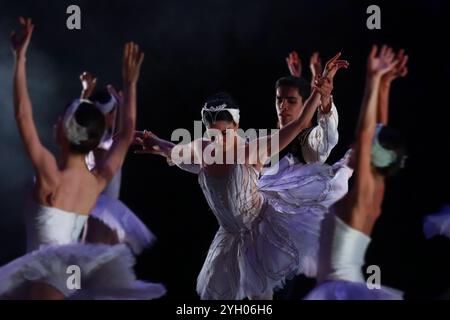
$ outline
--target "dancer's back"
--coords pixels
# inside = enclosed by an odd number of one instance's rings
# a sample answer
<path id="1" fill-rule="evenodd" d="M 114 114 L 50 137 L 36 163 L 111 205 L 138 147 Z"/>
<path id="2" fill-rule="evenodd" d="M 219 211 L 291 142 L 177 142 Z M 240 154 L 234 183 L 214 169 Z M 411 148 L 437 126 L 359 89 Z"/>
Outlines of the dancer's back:
<path id="1" fill-rule="evenodd" d="M 65 211 L 72 212 L 83 215 L 88 215 L 94 206 L 100 191 L 96 177 L 85 168 L 79 167 L 71 167 L 58 171 L 52 182 L 37 183 L 34 189 L 34 194 L 38 203 L 44 206 L 57 208 Z"/>

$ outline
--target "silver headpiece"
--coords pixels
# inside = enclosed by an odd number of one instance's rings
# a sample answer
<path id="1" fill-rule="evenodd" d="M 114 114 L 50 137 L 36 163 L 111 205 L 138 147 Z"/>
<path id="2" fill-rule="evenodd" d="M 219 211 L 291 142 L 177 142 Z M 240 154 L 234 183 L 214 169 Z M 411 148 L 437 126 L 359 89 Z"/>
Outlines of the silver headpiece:
<path id="1" fill-rule="evenodd" d="M 208 107 L 207 103 L 206 102 L 201 112 L 202 120 L 205 125 L 207 125 L 207 123 L 205 117 L 206 112 L 207 113 L 211 116 L 213 123 L 216 121 L 216 118 L 219 112 L 224 111 L 226 111 L 230 113 L 232 117 L 234 122 L 239 125 L 240 117 L 240 110 L 235 108 L 228 108 L 228 105 L 225 103 L 221 105 L 213 107 Z M 214 117 L 211 115 L 215 113 Z"/>

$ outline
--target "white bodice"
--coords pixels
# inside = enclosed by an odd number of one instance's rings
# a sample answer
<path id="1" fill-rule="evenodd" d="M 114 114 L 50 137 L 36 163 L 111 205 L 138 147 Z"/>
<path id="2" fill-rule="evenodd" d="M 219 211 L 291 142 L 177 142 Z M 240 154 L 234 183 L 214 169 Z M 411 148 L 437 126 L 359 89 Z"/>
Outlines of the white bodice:
<path id="1" fill-rule="evenodd" d="M 264 200 L 263 196 L 258 189 L 258 174 L 252 166 L 242 165 L 234 165 L 227 174 L 223 177 L 218 178 L 208 175 L 203 168 L 199 174 L 199 183 L 207 200 L 209 205 L 222 227 L 229 232 L 240 232 L 249 228 L 254 220 L 260 213 Z"/>
<path id="2" fill-rule="evenodd" d="M 35 210 L 27 210 L 26 220 L 27 228 L 27 247 L 29 252 L 37 249 L 42 245 L 60 245 L 77 243 L 81 233 L 89 217 L 65 211 L 55 208 L 47 207 L 35 204 Z"/>

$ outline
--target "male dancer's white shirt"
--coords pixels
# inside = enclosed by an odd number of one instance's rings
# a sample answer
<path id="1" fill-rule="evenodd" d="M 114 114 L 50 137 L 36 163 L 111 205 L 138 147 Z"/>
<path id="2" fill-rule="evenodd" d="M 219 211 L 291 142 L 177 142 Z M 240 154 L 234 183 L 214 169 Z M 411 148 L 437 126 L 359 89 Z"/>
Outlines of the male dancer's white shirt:
<path id="1" fill-rule="evenodd" d="M 333 103 L 330 112 L 325 114 L 319 109 L 317 116 L 317 126 L 313 127 L 307 137 L 306 141 L 303 142 L 301 146 L 304 159 L 305 159 L 306 163 L 317 163 L 315 162 L 325 163 L 334 147 L 337 145 L 339 139 L 338 128 L 338 124 L 339 120 L 336 106 Z"/>

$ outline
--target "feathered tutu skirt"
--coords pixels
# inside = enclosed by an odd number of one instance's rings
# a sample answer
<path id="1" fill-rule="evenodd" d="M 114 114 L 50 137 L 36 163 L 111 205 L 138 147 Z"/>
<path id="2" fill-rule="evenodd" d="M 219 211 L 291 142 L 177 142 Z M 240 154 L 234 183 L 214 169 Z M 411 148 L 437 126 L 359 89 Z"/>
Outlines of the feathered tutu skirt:
<path id="1" fill-rule="evenodd" d="M 343 197 L 348 192 L 348 181 L 352 174 L 352 170 L 346 166 L 346 159 L 333 166 L 318 164 L 290 164 L 287 159 L 283 158 L 274 172 L 268 172 L 259 179 L 258 192 L 264 197 L 264 203 L 257 217 L 248 228 L 239 232 L 230 232 L 221 227 L 215 236 L 197 280 L 197 291 L 201 298 L 207 300 L 239 300 L 248 297 L 269 294 L 284 285 L 285 281 L 301 273 L 311 277 L 316 276 L 321 222 L 331 205 Z"/>
<path id="2" fill-rule="evenodd" d="M 135 261 L 134 256 L 127 246 L 122 244 L 112 246 L 108 245 L 69 244 L 67 245 L 47 245 L 16 259 L 0 268 L 0 299 L 27 299 L 27 288 L 30 283 L 41 283 L 49 285 L 61 292 L 68 299 L 155 299 L 164 295 L 166 291 L 164 285 L 137 280 L 133 268 Z"/>
<path id="3" fill-rule="evenodd" d="M 91 217 L 99 220 L 115 233 L 119 242 L 129 245 L 134 254 L 138 255 L 147 247 L 148 247 L 157 239 L 154 235 L 138 217 L 123 203 L 119 200 L 105 195 L 100 195 L 94 208 L 91 213 Z M 87 233 L 90 232 L 88 226 Z"/>

